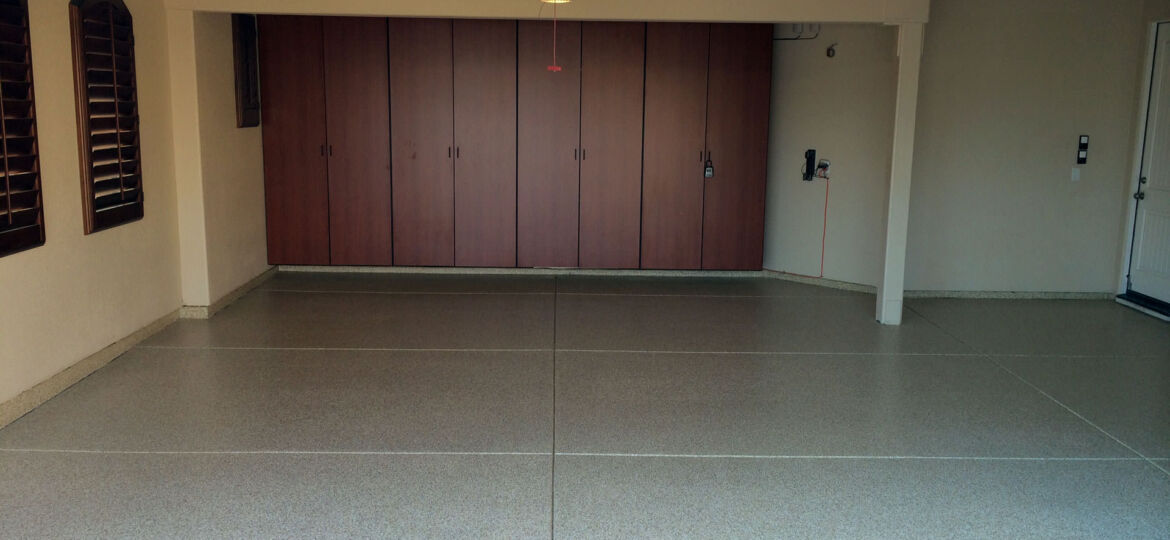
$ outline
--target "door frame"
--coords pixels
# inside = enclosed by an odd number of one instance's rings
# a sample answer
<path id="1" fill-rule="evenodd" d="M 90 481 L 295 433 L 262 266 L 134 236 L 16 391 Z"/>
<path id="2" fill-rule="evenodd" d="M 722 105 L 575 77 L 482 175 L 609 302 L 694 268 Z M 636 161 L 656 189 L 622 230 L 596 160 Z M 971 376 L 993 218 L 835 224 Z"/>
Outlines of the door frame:
<path id="1" fill-rule="evenodd" d="M 1132 261 L 1132 253 L 1136 222 L 1138 201 L 1133 198 L 1140 186 L 1139 182 L 1142 172 L 1150 103 L 1152 81 L 1155 57 L 1160 25 L 1167 25 L 1162 31 L 1170 32 L 1170 20 L 1157 20 L 1148 25 L 1146 51 L 1141 86 L 1139 86 L 1139 104 L 1135 128 L 1136 132 L 1132 160 L 1129 187 L 1125 194 L 1127 200 L 1124 233 L 1122 240 L 1122 258 L 1119 265 L 1119 272 L 1117 294 L 1122 296 L 1128 292 L 1130 270 Z"/>

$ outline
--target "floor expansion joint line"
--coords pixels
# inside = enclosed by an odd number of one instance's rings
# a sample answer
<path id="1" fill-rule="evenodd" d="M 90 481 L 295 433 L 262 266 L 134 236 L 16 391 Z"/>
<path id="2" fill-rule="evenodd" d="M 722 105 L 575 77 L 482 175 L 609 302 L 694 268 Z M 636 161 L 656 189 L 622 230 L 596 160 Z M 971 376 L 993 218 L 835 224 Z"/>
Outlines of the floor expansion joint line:
<path id="1" fill-rule="evenodd" d="M 926 357 L 934 356 L 941 357 L 969 357 L 984 356 L 976 353 L 911 353 L 889 352 L 877 352 L 791 351 L 699 351 L 677 350 L 645 350 L 623 349 L 563 349 L 556 349 L 560 352 L 585 353 L 636 354 L 652 354 L 665 355 L 669 354 L 690 355 L 734 355 L 757 356 L 893 356 Z"/>
<path id="2" fill-rule="evenodd" d="M 606 453 L 584 452 L 557 452 L 557 456 L 574 457 L 648 458 L 673 459 L 733 459 L 756 460 L 788 460 L 797 461 L 801 460 L 848 461 L 965 461 L 1016 462 L 1133 462 L 1144 461 L 1144 458 L 1126 457 L 1008 457 L 986 456 L 896 456 L 846 455 L 762 455 L 740 454 L 678 454 L 656 453 Z"/>
<path id="3" fill-rule="evenodd" d="M 1049 399 L 1056 404 L 1098 431 L 1151 465 L 1168 476 L 1170 476 L 1170 470 L 1155 460 L 1146 456 L 1141 452 L 1131 446 L 1087 418 L 1072 408 L 1028 380 L 1002 364 L 993 358 L 988 358 L 998 367 Z"/>
<path id="4" fill-rule="evenodd" d="M 160 345 L 139 345 L 134 348 L 145 349 L 174 350 L 245 350 L 249 351 L 266 350 L 293 351 L 351 351 L 374 352 L 510 352 L 552 352 L 552 349 L 542 348 L 413 348 L 335 347 L 256 347 L 234 346 L 182 346 Z"/>
<path id="5" fill-rule="evenodd" d="M 559 296 L 558 289 L 558 279 L 554 275 L 553 280 L 554 287 L 552 357 L 552 380 L 551 395 L 552 401 L 550 477 L 550 517 L 549 528 L 550 539 L 555 539 L 555 514 L 556 492 L 555 484 L 556 478 L 556 457 L 557 453 L 556 438 L 556 400 L 557 378 L 556 360 L 557 340 L 557 300 Z"/>
<path id="6" fill-rule="evenodd" d="M 644 453 L 574 452 L 558 452 L 420 451 L 268 450 L 106 450 L 84 449 L 0 448 L 0 453 L 27 454 L 145 455 L 259 455 L 381 456 L 472 456 L 567 457 L 635 458 L 646 459 L 717 459 L 815 461 L 957 461 L 1014 462 L 1134 462 L 1151 461 L 1143 457 L 1046 457 L 950 456 L 864 455 L 785 455 L 723 454 Z"/>

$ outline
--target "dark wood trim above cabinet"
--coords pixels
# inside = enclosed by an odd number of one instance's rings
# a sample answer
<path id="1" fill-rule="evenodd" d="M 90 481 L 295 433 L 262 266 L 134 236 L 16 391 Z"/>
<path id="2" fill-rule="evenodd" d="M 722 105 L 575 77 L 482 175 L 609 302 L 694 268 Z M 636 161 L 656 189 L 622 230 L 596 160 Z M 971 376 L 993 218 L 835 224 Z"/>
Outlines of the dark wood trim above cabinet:
<path id="1" fill-rule="evenodd" d="M 237 128 L 259 127 L 261 120 L 260 115 L 261 111 L 258 64 L 257 23 L 255 15 L 243 14 L 232 14 L 233 53 L 235 80 Z"/>

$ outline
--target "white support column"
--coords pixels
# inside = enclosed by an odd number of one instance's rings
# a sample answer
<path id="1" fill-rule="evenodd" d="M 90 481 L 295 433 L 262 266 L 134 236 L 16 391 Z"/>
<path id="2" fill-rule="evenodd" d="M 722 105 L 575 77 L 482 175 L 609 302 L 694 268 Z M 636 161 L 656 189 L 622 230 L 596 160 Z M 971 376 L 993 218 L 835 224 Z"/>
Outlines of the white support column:
<path id="1" fill-rule="evenodd" d="M 886 230 L 882 276 L 877 289 L 877 321 L 887 325 L 900 325 L 902 320 L 909 211 L 920 66 L 923 46 L 924 28 L 923 23 L 907 23 L 899 25 L 898 51 L 899 63 L 889 195 L 886 217 Z"/>
<path id="2" fill-rule="evenodd" d="M 174 158 L 179 227 L 180 269 L 184 306 L 205 306 L 210 304 L 210 299 L 200 131 L 194 27 L 194 12 L 187 10 L 167 9 L 167 17 L 173 127 Z"/>

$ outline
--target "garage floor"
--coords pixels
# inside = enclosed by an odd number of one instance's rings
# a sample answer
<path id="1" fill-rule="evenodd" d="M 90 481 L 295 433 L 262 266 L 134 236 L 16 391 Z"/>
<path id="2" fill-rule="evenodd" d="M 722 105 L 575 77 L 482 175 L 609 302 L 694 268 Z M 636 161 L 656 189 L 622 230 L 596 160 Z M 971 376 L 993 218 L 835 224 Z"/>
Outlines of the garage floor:
<path id="1" fill-rule="evenodd" d="M 909 302 L 904 327 L 887 329 L 873 322 L 874 297 L 769 279 L 687 279 L 588 277 L 463 277 L 281 273 L 209 321 L 180 321 L 0 432 L 0 529 L 4 536 L 269 537 L 333 536 L 431 537 L 1054 537 L 1170 535 L 1170 326 L 1107 301 L 918 300 Z"/>

